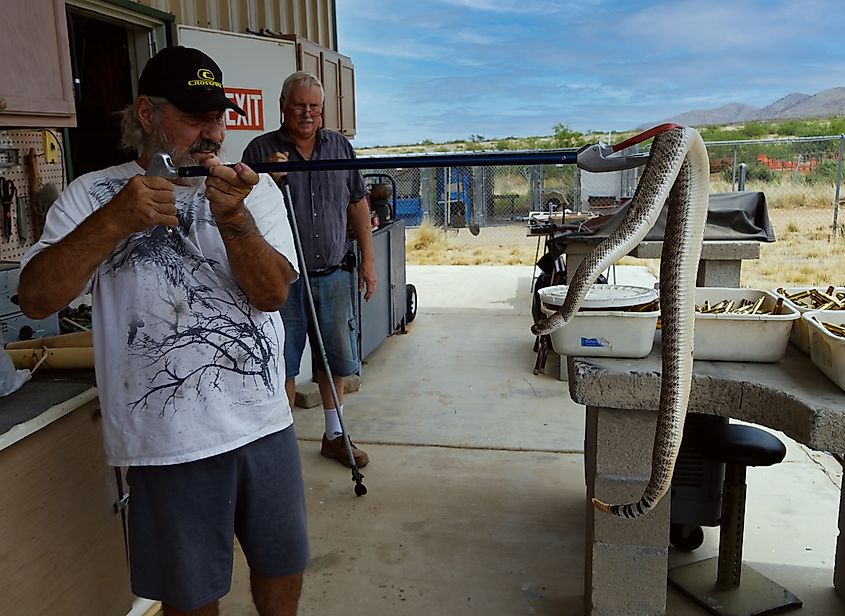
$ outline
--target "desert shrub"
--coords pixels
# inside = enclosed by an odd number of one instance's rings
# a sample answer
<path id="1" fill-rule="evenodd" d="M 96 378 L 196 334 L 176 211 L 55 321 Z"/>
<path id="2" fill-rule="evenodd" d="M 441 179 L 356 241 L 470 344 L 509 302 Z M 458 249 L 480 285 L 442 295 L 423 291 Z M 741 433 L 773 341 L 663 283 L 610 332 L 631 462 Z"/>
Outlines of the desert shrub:
<path id="1" fill-rule="evenodd" d="M 816 167 L 805 175 L 804 178 L 807 183 L 833 183 L 837 180 L 838 166 L 838 161 L 830 159 L 823 159 L 817 163 Z"/>

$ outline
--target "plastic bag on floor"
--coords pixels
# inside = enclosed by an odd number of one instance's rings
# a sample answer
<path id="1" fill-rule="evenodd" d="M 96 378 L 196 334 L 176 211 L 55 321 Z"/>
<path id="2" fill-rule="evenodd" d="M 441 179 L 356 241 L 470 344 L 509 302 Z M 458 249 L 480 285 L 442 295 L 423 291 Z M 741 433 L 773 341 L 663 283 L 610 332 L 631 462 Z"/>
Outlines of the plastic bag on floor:
<path id="1" fill-rule="evenodd" d="M 31 378 L 31 374 L 30 370 L 26 369 L 17 370 L 10 356 L 4 349 L 0 349 L 0 396 L 5 396 L 12 393 L 18 389 Z"/>

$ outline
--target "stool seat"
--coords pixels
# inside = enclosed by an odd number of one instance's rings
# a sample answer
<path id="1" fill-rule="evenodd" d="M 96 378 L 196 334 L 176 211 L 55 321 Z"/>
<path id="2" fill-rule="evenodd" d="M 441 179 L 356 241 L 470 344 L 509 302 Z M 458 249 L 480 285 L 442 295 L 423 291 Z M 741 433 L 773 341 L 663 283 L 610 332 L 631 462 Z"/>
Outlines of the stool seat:
<path id="1" fill-rule="evenodd" d="M 781 462 L 786 454 L 786 448 L 782 441 L 765 430 L 751 426 L 735 424 L 718 424 L 707 426 L 692 436 L 705 457 L 724 463 L 745 466 L 770 466 Z"/>

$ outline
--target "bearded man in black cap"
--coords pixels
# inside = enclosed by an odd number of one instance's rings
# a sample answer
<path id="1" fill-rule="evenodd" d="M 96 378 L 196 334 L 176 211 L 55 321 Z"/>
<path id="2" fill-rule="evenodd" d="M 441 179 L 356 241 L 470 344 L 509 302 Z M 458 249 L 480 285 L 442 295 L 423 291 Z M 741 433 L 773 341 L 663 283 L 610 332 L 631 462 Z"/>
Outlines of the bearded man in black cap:
<path id="1" fill-rule="evenodd" d="M 293 241 L 280 191 L 269 176 L 256 174 L 244 163 L 224 167 L 219 157 L 225 134 L 225 112 L 245 113 L 225 96 L 220 67 L 195 48 L 174 47 L 162 50 L 146 64 L 139 81 L 139 96 L 123 117 L 123 140 L 138 152 L 138 160 L 88 174 L 73 181 L 50 209 L 41 239 L 24 257 L 19 289 L 20 307 L 30 317 L 41 318 L 58 311 L 83 292 L 92 292 L 95 363 L 108 464 L 126 467 L 130 487 L 129 536 L 132 589 L 136 595 L 162 601 L 165 614 L 217 614 L 217 600 L 230 591 L 234 536 L 239 540 L 251 569 L 251 589 L 261 616 L 295 615 L 308 553 L 304 496 L 297 443 L 285 390 L 284 331 L 278 312 L 298 275 Z M 152 154 L 168 152 L 177 165 L 204 165 L 209 171 L 208 179 L 175 181 L 144 175 Z"/>

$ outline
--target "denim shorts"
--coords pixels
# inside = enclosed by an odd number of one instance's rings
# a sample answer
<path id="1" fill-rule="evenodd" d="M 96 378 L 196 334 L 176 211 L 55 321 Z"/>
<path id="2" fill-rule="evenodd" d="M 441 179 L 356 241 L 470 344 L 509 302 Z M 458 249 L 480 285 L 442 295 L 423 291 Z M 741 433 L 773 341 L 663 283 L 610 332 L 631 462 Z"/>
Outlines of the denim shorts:
<path id="1" fill-rule="evenodd" d="M 360 367 L 357 346 L 357 331 L 352 304 L 352 273 L 339 269 L 323 276 L 309 276 L 310 284 L 321 334 L 332 375 L 343 377 L 357 373 Z M 287 379 L 298 376 L 307 332 L 315 368 L 324 371 L 320 350 L 311 324 L 310 311 L 303 278 L 301 277 L 291 285 L 287 300 L 280 311 L 285 330 L 285 340 L 284 355 Z"/>
<path id="2" fill-rule="evenodd" d="M 234 537 L 238 539 L 251 571 L 262 577 L 286 576 L 304 571 L 309 559 L 304 493 L 296 435 L 292 426 L 234 450 L 205 459 L 176 465 L 130 467 L 126 475 L 130 489 L 128 526 L 132 592 L 137 596 L 161 601 L 179 610 L 195 609 L 219 599 L 229 592 L 232 578 Z"/>

